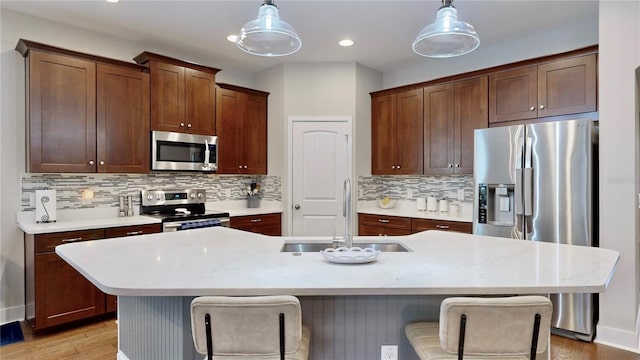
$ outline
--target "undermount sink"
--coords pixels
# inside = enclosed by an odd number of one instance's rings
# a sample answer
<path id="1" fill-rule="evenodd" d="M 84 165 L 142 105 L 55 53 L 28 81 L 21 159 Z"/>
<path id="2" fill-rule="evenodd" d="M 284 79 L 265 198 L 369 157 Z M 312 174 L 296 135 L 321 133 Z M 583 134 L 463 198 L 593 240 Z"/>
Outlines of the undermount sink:
<path id="1" fill-rule="evenodd" d="M 285 243 L 280 252 L 318 252 L 325 249 L 334 247 L 333 243 L 315 243 L 304 242 L 300 243 Z M 399 243 L 389 243 L 378 242 L 374 243 L 353 243 L 353 247 L 370 248 L 384 252 L 407 252 L 412 251 Z M 338 247 L 343 245 L 338 244 Z"/>

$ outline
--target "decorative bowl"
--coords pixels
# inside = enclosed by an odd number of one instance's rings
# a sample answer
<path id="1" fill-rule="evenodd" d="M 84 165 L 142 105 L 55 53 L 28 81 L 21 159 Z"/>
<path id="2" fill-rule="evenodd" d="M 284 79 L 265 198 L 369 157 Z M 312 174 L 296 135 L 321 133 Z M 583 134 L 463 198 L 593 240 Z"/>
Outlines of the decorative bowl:
<path id="1" fill-rule="evenodd" d="M 378 207 L 384 209 L 390 209 L 395 207 L 396 200 L 392 199 L 388 199 L 388 201 L 385 205 L 384 203 L 384 199 L 380 199 L 376 202 L 378 203 Z"/>

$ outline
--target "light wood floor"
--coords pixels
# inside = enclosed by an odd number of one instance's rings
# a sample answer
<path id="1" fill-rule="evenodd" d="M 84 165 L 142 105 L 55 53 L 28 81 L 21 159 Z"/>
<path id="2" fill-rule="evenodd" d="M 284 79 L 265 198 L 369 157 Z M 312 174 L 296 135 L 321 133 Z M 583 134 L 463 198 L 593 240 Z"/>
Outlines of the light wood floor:
<path id="1" fill-rule="evenodd" d="M 80 327 L 34 338 L 29 333 L 23 325 L 23 331 L 25 335 L 25 341 L 0 347 L 0 359 L 5 360 L 25 360 L 29 359 L 46 360 L 116 360 L 117 346 L 117 327 L 114 319 L 109 319 Z M 640 354 L 620 350 L 611 347 L 564 338 L 553 335 L 551 339 L 551 360 L 640 360 Z"/>

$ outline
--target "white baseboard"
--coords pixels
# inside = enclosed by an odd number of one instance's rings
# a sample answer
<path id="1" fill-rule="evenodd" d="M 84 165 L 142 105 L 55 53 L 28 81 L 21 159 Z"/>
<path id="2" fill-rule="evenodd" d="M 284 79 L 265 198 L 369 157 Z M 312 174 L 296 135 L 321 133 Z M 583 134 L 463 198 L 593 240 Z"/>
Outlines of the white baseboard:
<path id="1" fill-rule="evenodd" d="M 24 305 L 7 308 L 0 309 L 0 324 L 4 324 L 9 323 L 15 321 L 23 321 L 25 317 L 25 309 Z"/>
<path id="2" fill-rule="evenodd" d="M 129 360 L 129 359 L 125 354 L 120 351 L 118 351 L 116 360 Z"/>
<path id="3" fill-rule="evenodd" d="M 596 337 L 593 342 L 600 344 L 605 345 L 640 354 L 640 335 L 636 332 L 628 331 L 597 325 Z"/>

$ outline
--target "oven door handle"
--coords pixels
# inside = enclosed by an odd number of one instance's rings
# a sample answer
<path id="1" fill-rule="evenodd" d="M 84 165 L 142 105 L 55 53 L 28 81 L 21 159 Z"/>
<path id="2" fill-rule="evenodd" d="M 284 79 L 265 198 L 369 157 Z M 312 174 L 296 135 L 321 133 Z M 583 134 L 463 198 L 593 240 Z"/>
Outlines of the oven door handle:
<path id="1" fill-rule="evenodd" d="M 180 228 L 182 225 L 182 223 L 169 224 L 165 223 L 164 226 L 164 228 L 168 228 L 171 229 L 176 228 Z"/>

